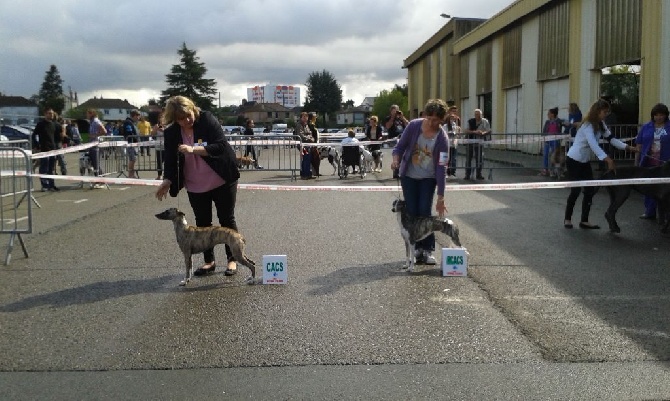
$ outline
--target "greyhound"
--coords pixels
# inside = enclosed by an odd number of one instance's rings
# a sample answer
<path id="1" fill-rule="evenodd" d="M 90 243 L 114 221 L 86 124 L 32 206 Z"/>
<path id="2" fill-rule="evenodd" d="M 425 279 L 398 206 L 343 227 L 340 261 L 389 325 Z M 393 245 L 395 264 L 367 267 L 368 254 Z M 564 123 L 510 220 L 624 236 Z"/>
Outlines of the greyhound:
<path id="1" fill-rule="evenodd" d="M 659 221 L 662 226 L 661 233 L 668 233 L 670 225 L 670 184 L 642 184 L 640 185 L 631 184 L 627 185 L 607 186 L 607 190 L 610 198 L 610 204 L 605 214 L 609 227 L 611 233 L 618 233 L 621 231 L 616 221 L 615 217 L 618 210 L 625 202 L 633 189 L 645 195 L 652 197 L 658 202 L 659 212 Z M 617 168 L 615 172 L 611 171 L 606 172 L 601 178 L 606 179 L 660 178 L 670 177 L 670 161 L 666 161 L 665 163 L 659 166 L 648 168 L 636 166 L 630 166 Z"/>
<path id="2" fill-rule="evenodd" d="M 252 275 L 245 280 L 250 284 L 255 284 L 255 263 L 248 258 L 244 253 L 245 241 L 243 236 L 238 232 L 230 228 L 218 226 L 202 227 L 189 226 L 185 218 L 185 214 L 176 208 L 170 208 L 161 213 L 154 215 L 161 220 L 169 220 L 173 221 L 176 236 L 179 247 L 183 253 L 185 260 L 186 273 L 184 279 L 180 282 L 180 286 L 184 286 L 189 282 L 192 275 L 192 254 L 200 253 L 213 247 L 218 244 L 224 244 L 228 245 L 232 252 L 235 261 L 249 268 Z"/>
<path id="3" fill-rule="evenodd" d="M 450 237 L 453 243 L 458 247 L 462 247 L 459 237 L 459 228 L 453 221 L 447 218 L 442 219 L 435 217 L 425 217 L 413 216 L 408 213 L 406 209 L 406 201 L 399 199 L 393 201 L 392 212 L 396 213 L 402 237 L 405 243 L 406 251 L 406 259 L 408 272 L 413 272 L 416 261 L 415 250 L 415 246 L 417 242 L 425 238 L 434 231 L 438 231 L 443 233 Z"/>

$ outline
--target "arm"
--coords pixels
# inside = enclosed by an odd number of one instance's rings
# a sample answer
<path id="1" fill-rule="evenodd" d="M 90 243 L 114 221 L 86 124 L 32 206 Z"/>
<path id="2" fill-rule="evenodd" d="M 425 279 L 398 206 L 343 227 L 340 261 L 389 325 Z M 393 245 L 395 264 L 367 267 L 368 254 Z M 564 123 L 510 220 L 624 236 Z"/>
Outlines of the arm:
<path id="1" fill-rule="evenodd" d="M 399 167 L 401 160 L 407 149 L 410 143 L 410 137 L 413 135 L 407 135 L 403 134 L 400 138 L 397 143 L 392 152 L 392 156 L 393 160 L 390 168 L 395 169 Z M 411 122 L 406 129 L 405 132 L 409 132 L 411 133 L 414 126 Z M 421 124 L 420 120 L 417 124 Z"/>
<path id="2" fill-rule="evenodd" d="M 436 168 L 435 176 L 437 183 L 437 191 L 436 210 L 439 216 L 442 217 L 447 213 L 447 210 L 444 199 L 446 170 L 447 166 L 439 164 L 440 153 L 445 152 L 448 156 L 449 152 L 449 142 L 446 133 L 442 128 L 438 133 L 441 139 L 436 144 L 435 155 L 433 156 L 438 158 L 435 162 Z"/>

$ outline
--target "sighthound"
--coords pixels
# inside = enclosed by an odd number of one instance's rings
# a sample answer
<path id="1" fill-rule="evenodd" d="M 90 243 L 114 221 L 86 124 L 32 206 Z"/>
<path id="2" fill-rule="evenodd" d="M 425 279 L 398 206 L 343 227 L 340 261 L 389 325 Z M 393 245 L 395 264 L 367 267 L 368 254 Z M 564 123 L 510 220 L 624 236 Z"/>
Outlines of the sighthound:
<path id="1" fill-rule="evenodd" d="M 408 213 L 406 209 L 406 204 L 404 200 L 398 199 L 393 201 L 392 212 L 396 213 L 400 229 L 401 235 L 405 243 L 406 251 L 406 259 L 408 272 L 413 272 L 416 263 L 415 248 L 416 243 L 425 238 L 434 231 L 438 231 L 447 235 L 456 246 L 462 247 L 459 237 L 459 228 L 453 221 L 447 218 L 441 219 L 437 217 L 427 217 L 413 216 Z"/>
<path id="2" fill-rule="evenodd" d="M 202 227 L 189 226 L 185 218 L 185 214 L 176 208 L 170 208 L 161 213 L 154 215 L 161 220 L 169 220 L 173 222 L 177 241 L 180 249 L 184 255 L 185 265 L 185 276 L 179 285 L 184 286 L 189 282 L 192 275 L 192 255 L 202 252 L 219 244 L 224 244 L 228 245 L 236 262 L 240 263 L 250 269 L 252 275 L 245 280 L 250 284 L 254 284 L 256 276 L 255 271 L 255 263 L 246 256 L 244 252 L 245 242 L 244 237 L 238 232 L 230 228 L 218 226 Z"/>

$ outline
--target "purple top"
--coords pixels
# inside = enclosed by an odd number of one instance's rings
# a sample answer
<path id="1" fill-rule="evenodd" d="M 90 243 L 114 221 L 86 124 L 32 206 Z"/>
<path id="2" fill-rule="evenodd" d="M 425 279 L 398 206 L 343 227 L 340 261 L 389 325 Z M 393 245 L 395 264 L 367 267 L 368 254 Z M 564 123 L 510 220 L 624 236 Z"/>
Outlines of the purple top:
<path id="1" fill-rule="evenodd" d="M 392 152 L 392 156 L 401 155 L 399 171 L 399 176 L 404 176 L 411 161 L 412 152 L 422 131 L 421 128 L 424 118 L 421 118 L 410 121 Z M 444 197 L 446 170 L 448 163 L 440 165 L 439 161 L 441 152 L 445 152 L 448 156 L 449 146 L 446 133 L 441 126 L 436 136 L 436 141 L 432 156 L 435 168 L 435 178 L 437 182 L 437 194 Z"/>
<path id="2" fill-rule="evenodd" d="M 656 129 L 653 121 L 651 121 L 642 126 L 635 140 L 636 145 L 641 145 L 640 160 L 640 166 L 644 167 L 649 166 L 650 159 L 645 156 L 649 155 L 655 139 L 655 133 Z M 662 136 L 660 140 L 661 145 L 660 152 L 660 160 L 665 161 L 670 160 L 670 121 L 666 121 L 664 128 L 667 134 Z"/>

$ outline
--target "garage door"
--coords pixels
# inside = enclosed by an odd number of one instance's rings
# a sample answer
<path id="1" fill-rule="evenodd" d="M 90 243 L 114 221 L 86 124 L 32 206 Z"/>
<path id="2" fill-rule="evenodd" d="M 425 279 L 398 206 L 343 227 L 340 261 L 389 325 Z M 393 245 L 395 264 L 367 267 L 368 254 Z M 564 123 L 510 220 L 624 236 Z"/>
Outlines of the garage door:
<path id="1" fill-rule="evenodd" d="M 538 132 L 540 132 L 546 119 L 547 113 L 550 108 L 559 107 L 559 118 L 567 119 L 570 99 L 569 98 L 569 79 L 562 79 L 557 80 L 545 81 L 542 86 L 543 90 L 542 104 L 543 104 L 542 114 L 540 117 L 538 126 Z"/>
<path id="2" fill-rule="evenodd" d="M 506 111 L 505 132 L 509 134 L 519 133 L 522 120 L 522 92 L 521 88 L 515 88 L 506 90 L 505 95 L 506 96 L 505 103 Z"/>

